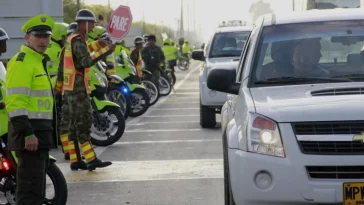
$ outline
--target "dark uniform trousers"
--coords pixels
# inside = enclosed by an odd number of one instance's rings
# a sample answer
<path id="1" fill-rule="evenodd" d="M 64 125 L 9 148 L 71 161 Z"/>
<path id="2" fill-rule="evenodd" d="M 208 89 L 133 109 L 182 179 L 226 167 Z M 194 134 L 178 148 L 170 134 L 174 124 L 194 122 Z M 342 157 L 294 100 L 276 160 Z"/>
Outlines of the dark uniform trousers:
<path id="1" fill-rule="evenodd" d="M 46 182 L 46 175 L 47 169 L 49 165 L 49 149 L 45 148 L 41 148 L 36 151 L 29 151 L 25 150 L 21 151 L 15 151 L 16 156 L 18 159 L 18 163 L 16 176 L 17 180 L 16 194 L 16 205 L 43 205 L 44 203 Z"/>

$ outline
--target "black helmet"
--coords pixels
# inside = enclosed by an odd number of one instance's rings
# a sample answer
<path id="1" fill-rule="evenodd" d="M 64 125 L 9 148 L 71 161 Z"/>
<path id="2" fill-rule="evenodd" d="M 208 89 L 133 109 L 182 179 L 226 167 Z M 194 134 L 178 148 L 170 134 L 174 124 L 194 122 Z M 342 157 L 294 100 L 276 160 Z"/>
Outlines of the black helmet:
<path id="1" fill-rule="evenodd" d="M 78 23 L 74 22 L 70 24 L 69 25 L 67 28 L 67 36 L 74 32 L 77 28 L 77 24 Z"/>
<path id="2" fill-rule="evenodd" d="M 102 39 L 106 41 L 111 41 L 110 35 L 106 32 L 104 33 L 100 36 L 101 38 Z"/>
<path id="3" fill-rule="evenodd" d="M 92 21 L 96 23 L 96 18 L 95 14 L 91 11 L 87 9 L 82 9 L 78 11 L 76 15 L 75 21 L 77 22 L 82 21 Z"/>
<path id="4" fill-rule="evenodd" d="M 135 36 L 134 44 L 137 44 L 144 43 L 144 41 L 142 37 L 138 36 L 136 38 Z"/>
<path id="5" fill-rule="evenodd" d="M 9 39 L 9 38 L 5 30 L 1 28 L 0 29 L 0 41 L 5 41 Z"/>
<path id="6" fill-rule="evenodd" d="M 148 40 L 149 34 L 144 34 L 143 37 L 144 41 L 146 42 Z"/>

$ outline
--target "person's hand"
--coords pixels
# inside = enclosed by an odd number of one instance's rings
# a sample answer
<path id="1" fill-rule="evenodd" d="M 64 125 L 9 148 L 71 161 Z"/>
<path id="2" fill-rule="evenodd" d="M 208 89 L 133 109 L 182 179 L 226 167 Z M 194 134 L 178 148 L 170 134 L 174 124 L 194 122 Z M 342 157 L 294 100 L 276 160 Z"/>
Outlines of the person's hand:
<path id="1" fill-rule="evenodd" d="M 114 52 L 116 45 L 115 44 L 111 44 L 108 46 L 110 51 L 113 52 Z"/>
<path id="2" fill-rule="evenodd" d="M 25 149 L 29 151 L 36 151 L 38 148 L 38 140 L 36 136 L 34 136 L 32 137 L 26 138 L 25 141 Z"/>
<path id="3" fill-rule="evenodd" d="M 103 48 L 109 45 L 110 44 L 106 41 L 101 39 L 99 41 L 98 39 L 98 44 Z"/>

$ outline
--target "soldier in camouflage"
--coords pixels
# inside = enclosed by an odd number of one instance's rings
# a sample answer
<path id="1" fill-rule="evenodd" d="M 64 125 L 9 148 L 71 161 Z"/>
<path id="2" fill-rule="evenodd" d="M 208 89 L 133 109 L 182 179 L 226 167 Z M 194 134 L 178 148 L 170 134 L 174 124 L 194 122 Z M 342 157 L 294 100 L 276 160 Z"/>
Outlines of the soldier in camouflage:
<path id="1" fill-rule="evenodd" d="M 145 65 L 145 69 L 151 72 L 152 74 L 151 78 L 150 80 L 158 87 L 159 87 L 159 83 L 160 71 L 159 72 L 160 65 L 165 59 L 164 53 L 160 47 L 156 45 L 156 39 L 155 35 L 149 35 L 148 37 L 148 41 L 143 48 L 141 52 L 142 57 L 142 61 L 143 59 Z"/>
<path id="2" fill-rule="evenodd" d="M 109 45 L 106 41 L 102 40 L 95 41 L 87 45 L 86 42 L 87 33 L 92 30 L 96 21 L 95 15 L 90 10 L 82 9 L 76 14 L 77 30 L 73 34 L 68 37 L 64 52 L 63 63 L 63 82 L 62 88 L 64 99 L 64 107 L 68 107 L 68 111 L 61 109 L 69 114 L 68 118 L 69 122 L 69 147 L 71 166 L 71 170 L 85 169 L 92 170 L 111 165 L 112 163 L 108 161 L 102 161 L 97 158 L 90 141 L 91 128 L 93 120 L 93 115 L 91 107 L 90 94 L 90 72 L 89 68 L 101 59 L 112 53 L 115 49 L 115 45 Z M 81 144 L 81 150 L 85 157 L 87 164 L 81 159 L 79 144 Z M 93 51 L 95 52 L 91 55 L 89 54 Z"/>

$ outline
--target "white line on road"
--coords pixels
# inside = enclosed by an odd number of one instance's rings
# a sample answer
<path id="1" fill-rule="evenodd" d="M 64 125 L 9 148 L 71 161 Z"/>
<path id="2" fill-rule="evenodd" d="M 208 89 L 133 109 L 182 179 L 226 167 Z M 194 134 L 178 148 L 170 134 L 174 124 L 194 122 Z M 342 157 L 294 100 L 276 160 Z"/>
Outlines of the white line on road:
<path id="1" fill-rule="evenodd" d="M 137 123 L 141 120 L 143 116 L 147 116 L 153 111 L 152 109 L 148 109 L 143 115 L 135 118 L 130 121 L 125 122 L 127 123 L 124 130 L 126 130 L 133 124 Z M 173 87 L 176 89 L 177 89 L 182 86 L 185 81 L 190 77 L 192 73 L 199 69 L 200 66 L 199 65 L 195 68 L 191 70 L 190 70 L 184 78 Z M 97 154 L 97 156 L 99 156 L 104 152 L 105 152 L 108 147 L 97 147 L 94 149 Z M 171 94 L 163 98 L 160 98 L 157 103 L 153 106 L 155 108 L 159 106 L 168 99 L 171 95 Z"/>
<path id="2" fill-rule="evenodd" d="M 155 115 L 143 116 L 143 118 L 156 118 L 171 117 L 195 117 L 200 115 L 196 115 L 192 114 L 190 115 Z"/>
<path id="3" fill-rule="evenodd" d="M 139 126 L 151 124 L 181 124 L 192 123 L 196 124 L 194 123 L 199 123 L 199 121 L 165 121 L 161 122 L 153 121 L 152 122 L 148 122 L 142 123 L 131 124 L 130 126 Z"/>
<path id="4" fill-rule="evenodd" d="M 198 128 L 196 129 L 163 129 L 147 130 L 140 130 L 142 129 L 134 130 L 126 130 L 125 133 L 134 133 L 138 132 L 136 133 L 143 132 L 189 132 L 202 131 L 203 129 Z"/>
<path id="5" fill-rule="evenodd" d="M 199 92 L 176 92 L 173 94 L 178 95 L 199 95 Z"/>
<path id="6" fill-rule="evenodd" d="M 203 139 L 187 140 L 183 139 L 185 140 L 167 140 L 149 141 L 133 141 L 117 142 L 112 145 L 112 146 L 116 145 L 120 145 L 137 144 L 165 144 L 182 143 L 195 143 L 212 142 L 221 142 L 221 139 Z"/>
<path id="7" fill-rule="evenodd" d="M 155 108 L 152 110 L 199 110 L 199 108 L 198 108 L 192 107 L 194 108 Z"/>
<path id="8" fill-rule="evenodd" d="M 83 183 L 112 182 L 135 181 L 169 180 L 198 179 L 208 179 L 214 178 L 219 179 L 223 178 L 223 159 L 204 159 L 200 160 L 169 160 L 147 161 L 114 161 L 112 165 L 108 167 L 90 172 L 88 171 L 83 171 L 71 172 L 68 163 L 57 164 L 63 172 L 68 183 Z"/>

